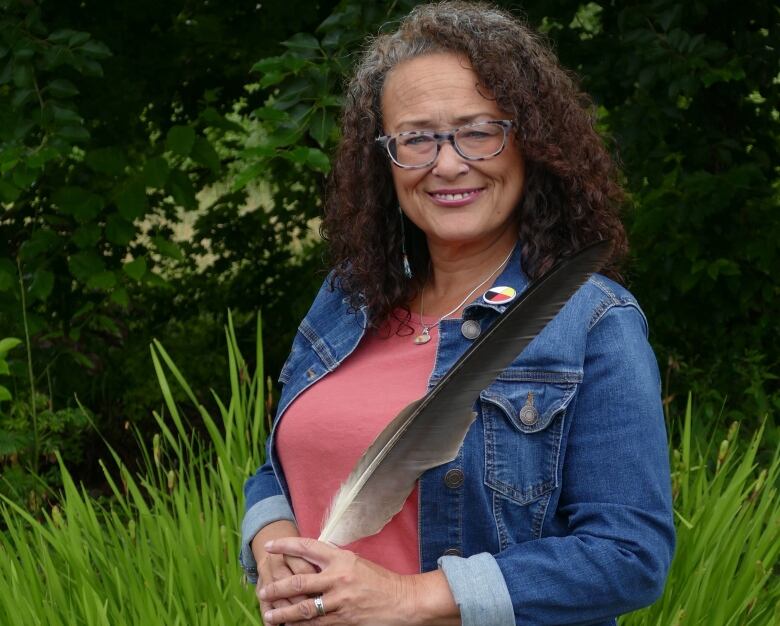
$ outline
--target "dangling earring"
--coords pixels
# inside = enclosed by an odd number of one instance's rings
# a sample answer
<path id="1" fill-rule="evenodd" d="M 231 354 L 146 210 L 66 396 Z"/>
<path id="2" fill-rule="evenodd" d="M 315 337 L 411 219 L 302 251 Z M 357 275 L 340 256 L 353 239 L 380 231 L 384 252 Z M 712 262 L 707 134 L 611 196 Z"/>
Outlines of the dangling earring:
<path id="1" fill-rule="evenodd" d="M 413 275 L 411 267 L 409 262 L 405 244 L 406 238 L 405 239 L 404 216 L 403 212 L 399 204 L 398 208 L 401 227 L 402 251 L 403 266 L 403 270 L 404 274 L 407 279 L 411 279 Z"/>

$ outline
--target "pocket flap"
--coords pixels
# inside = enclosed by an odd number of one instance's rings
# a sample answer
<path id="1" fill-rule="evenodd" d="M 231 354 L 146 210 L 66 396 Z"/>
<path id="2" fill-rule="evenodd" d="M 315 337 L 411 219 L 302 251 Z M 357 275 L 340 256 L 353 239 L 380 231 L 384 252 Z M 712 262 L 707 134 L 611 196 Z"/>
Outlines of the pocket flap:
<path id="1" fill-rule="evenodd" d="M 519 370 L 511 369 L 504 372 L 486 389 L 480 393 L 480 398 L 484 401 L 497 406 L 509 420 L 513 427 L 524 433 L 534 433 L 545 429 L 557 414 L 565 410 L 575 394 L 582 375 L 577 372 L 555 372 Z"/>

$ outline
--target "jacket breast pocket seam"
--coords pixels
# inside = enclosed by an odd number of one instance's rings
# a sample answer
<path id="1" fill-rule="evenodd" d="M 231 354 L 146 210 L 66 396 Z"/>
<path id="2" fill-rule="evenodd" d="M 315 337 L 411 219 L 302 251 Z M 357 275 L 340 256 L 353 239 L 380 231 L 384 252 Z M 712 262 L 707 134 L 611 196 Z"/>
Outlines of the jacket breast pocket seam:
<path id="1" fill-rule="evenodd" d="M 504 523 L 499 500 L 501 494 L 493 489 L 491 496 L 492 502 L 493 517 L 496 527 L 500 552 L 504 550 L 509 546 L 509 534 Z"/>

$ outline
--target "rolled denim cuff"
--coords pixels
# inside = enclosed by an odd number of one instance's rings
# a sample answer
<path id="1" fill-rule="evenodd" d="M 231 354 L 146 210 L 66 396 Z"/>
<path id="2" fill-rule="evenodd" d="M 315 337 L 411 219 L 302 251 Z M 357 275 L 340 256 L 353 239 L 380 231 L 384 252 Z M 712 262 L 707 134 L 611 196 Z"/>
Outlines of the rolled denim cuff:
<path id="1" fill-rule="evenodd" d="M 514 612 L 511 598 L 504 578 L 494 557 L 488 553 L 482 553 L 466 558 L 451 556 L 443 556 L 438 559 L 438 566 L 443 571 L 461 615 L 462 626 L 515 626 Z"/>
<path id="2" fill-rule="evenodd" d="M 257 533 L 264 527 L 271 523 L 282 520 L 295 521 L 294 515 L 284 495 L 277 495 L 262 500 L 251 507 L 244 516 L 242 524 L 242 542 L 240 556 L 241 564 L 250 582 L 257 583 L 257 564 L 251 549 L 251 542 Z"/>

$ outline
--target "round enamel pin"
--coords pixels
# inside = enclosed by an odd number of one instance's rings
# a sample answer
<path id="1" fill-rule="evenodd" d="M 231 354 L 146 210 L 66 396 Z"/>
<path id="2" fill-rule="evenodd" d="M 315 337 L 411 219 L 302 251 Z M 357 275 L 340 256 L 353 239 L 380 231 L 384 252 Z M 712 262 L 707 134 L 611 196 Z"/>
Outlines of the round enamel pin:
<path id="1" fill-rule="evenodd" d="M 516 297 L 517 293 L 514 288 L 507 286 L 498 286 L 490 289 L 483 294 L 483 301 L 489 304 L 505 304 L 512 301 Z"/>

